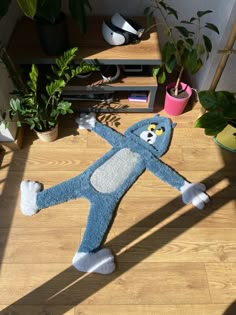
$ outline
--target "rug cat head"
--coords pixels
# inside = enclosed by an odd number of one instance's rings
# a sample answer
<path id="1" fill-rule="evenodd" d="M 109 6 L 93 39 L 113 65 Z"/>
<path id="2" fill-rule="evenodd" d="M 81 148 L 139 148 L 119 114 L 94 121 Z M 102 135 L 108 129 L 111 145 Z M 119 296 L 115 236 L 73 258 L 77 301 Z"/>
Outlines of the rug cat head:
<path id="1" fill-rule="evenodd" d="M 144 146 L 148 150 L 152 152 L 155 156 L 159 157 L 163 155 L 167 150 L 171 140 L 172 130 L 176 124 L 174 124 L 167 118 L 156 115 L 152 118 L 146 119 L 134 124 L 125 131 L 125 135 L 132 139 L 136 142 L 138 141 L 140 145 Z"/>

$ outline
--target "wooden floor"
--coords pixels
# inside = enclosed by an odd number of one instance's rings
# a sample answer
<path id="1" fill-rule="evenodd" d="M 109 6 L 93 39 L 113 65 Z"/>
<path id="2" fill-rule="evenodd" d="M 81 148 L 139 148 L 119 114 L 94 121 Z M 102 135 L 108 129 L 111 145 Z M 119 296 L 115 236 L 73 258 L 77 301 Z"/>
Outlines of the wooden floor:
<path id="1" fill-rule="evenodd" d="M 19 210 L 19 186 L 22 179 L 36 180 L 43 183 L 46 188 L 79 174 L 110 149 L 110 145 L 92 132 L 78 131 L 73 117 L 65 119 L 61 122 L 59 140 L 49 144 L 39 141 L 34 134 L 27 132 L 24 138 L 23 147 L 20 151 L 6 151 L 1 161 L 0 178 L 0 243 L 1 265 L 0 294 L 0 314 L 29 315 L 98 315 L 139 315 L 157 314 L 162 315 L 236 315 L 236 203 L 236 155 L 221 149 L 199 129 L 194 129 L 193 124 L 199 113 L 199 105 L 172 120 L 177 123 L 170 149 L 162 159 L 190 181 L 200 181 L 206 184 L 211 200 L 210 204 L 201 211 L 182 203 L 180 193 L 147 171 L 143 174 L 125 196 L 119 206 L 116 217 L 104 246 L 111 248 L 116 255 L 117 269 L 112 275 L 83 274 L 71 267 L 71 260 L 78 246 L 85 227 L 89 203 L 85 200 L 76 200 L 47 209 L 32 217 L 24 217 Z M 118 119 L 120 125 L 114 128 L 123 133 L 126 128 L 141 119 L 153 116 L 153 114 L 120 114 L 108 118 L 112 126 L 112 119 Z M 155 110 L 166 116 L 164 111 Z"/>

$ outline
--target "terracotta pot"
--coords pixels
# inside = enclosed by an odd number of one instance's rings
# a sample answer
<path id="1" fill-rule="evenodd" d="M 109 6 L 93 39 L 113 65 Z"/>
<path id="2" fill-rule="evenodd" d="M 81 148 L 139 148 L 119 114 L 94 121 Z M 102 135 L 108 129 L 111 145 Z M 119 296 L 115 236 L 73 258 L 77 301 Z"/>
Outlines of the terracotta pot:
<path id="1" fill-rule="evenodd" d="M 50 131 L 41 132 L 35 131 L 39 139 L 45 142 L 51 142 L 56 140 L 58 136 L 58 124 L 57 124 L 54 129 L 48 130 Z"/>
<path id="2" fill-rule="evenodd" d="M 236 152 L 236 127 L 235 127 L 231 125 L 227 125 L 214 139 L 215 142 L 219 145 L 225 149 L 230 150 L 228 151 Z"/>
<path id="3" fill-rule="evenodd" d="M 182 82 L 181 81 L 180 86 L 181 89 L 186 91 L 188 95 L 188 97 L 182 98 L 178 98 L 171 96 L 169 92 L 168 91 L 175 86 L 175 83 L 170 83 L 166 88 L 166 93 L 165 100 L 164 109 L 166 113 L 173 116 L 177 116 L 183 113 L 184 110 L 192 94 L 192 88 L 186 84 Z"/>

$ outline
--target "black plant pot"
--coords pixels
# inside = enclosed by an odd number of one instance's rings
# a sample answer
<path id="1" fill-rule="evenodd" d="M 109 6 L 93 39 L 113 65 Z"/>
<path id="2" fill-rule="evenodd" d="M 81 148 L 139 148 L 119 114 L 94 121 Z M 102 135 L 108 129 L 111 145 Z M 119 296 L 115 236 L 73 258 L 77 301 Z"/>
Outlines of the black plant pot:
<path id="1" fill-rule="evenodd" d="M 68 31 L 67 26 L 66 17 L 64 13 L 60 13 L 60 16 L 59 16 L 54 24 L 52 24 L 44 20 L 38 19 L 36 21 L 36 25 L 39 38 L 43 51 L 48 55 L 56 55 L 61 54 L 66 50 L 69 48 Z"/>

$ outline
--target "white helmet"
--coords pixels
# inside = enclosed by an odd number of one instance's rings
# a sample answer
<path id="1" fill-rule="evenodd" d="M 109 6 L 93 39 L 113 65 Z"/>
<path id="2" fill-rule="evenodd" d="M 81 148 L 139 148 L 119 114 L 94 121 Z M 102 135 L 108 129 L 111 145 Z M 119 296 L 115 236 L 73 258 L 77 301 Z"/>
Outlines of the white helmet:
<path id="1" fill-rule="evenodd" d="M 126 18 L 118 13 L 115 13 L 111 18 L 111 22 L 107 21 L 104 21 L 102 25 L 102 31 L 103 37 L 107 43 L 113 46 L 122 45 L 132 43 L 139 41 L 144 32 L 144 28 L 140 25 L 134 21 L 128 18 Z"/>

